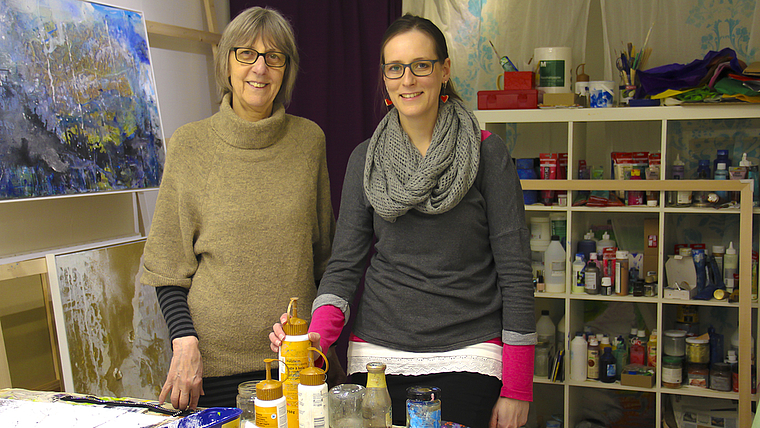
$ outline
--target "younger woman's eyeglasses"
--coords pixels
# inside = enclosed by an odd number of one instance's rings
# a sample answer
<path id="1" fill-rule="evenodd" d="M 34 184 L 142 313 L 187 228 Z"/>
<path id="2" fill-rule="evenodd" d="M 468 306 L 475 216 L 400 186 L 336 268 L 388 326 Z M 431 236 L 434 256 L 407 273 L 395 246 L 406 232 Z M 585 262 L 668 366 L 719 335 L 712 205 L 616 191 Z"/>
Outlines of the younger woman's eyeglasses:
<path id="1" fill-rule="evenodd" d="M 382 64 L 381 68 L 384 76 L 389 79 L 400 79 L 404 75 L 406 68 L 409 68 L 413 75 L 420 77 L 428 76 L 433 72 L 434 64 L 440 60 L 419 60 L 408 64 L 398 63 L 390 63 Z"/>

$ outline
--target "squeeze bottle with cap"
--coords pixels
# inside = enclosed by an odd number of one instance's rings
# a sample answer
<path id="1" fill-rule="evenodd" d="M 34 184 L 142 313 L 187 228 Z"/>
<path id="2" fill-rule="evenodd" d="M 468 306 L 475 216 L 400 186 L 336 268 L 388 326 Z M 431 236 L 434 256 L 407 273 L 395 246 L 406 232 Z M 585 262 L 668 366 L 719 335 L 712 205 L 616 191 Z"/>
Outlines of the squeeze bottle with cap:
<path id="1" fill-rule="evenodd" d="M 256 397 L 254 401 L 255 409 L 255 423 L 258 428 L 286 428 L 288 425 L 288 420 L 286 406 L 286 400 L 283 394 L 283 382 L 271 379 L 271 363 L 279 360 L 275 359 L 265 359 L 266 369 L 266 379 L 260 382 L 256 386 Z M 288 368 L 285 364 L 285 379 L 288 379 Z"/>
<path id="2" fill-rule="evenodd" d="M 604 248 L 616 247 L 616 243 L 614 240 L 610 239 L 610 237 L 609 233 L 605 231 L 603 234 L 602 238 L 603 239 L 598 241 L 596 247 L 596 251 L 598 254 L 602 254 Z"/>
<path id="3" fill-rule="evenodd" d="M 571 292 L 574 294 L 583 294 L 585 291 L 585 264 L 582 259 L 583 255 L 579 253 L 575 255 L 575 260 L 572 264 L 573 277 L 572 278 L 572 287 Z"/>
<path id="4" fill-rule="evenodd" d="M 551 241 L 544 254 L 544 267 L 545 265 L 544 279 L 546 287 L 546 292 L 553 293 L 562 293 L 566 291 L 565 287 L 566 275 L 566 253 L 560 242 L 560 237 L 552 234 Z"/>
<path id="5" fill-rule="evenodd" d="M 731 293 L 737 285 L 734 278 L 736 273 L 738 273 L 738 257 L 736 249 L 733 247 L 733 243 L 731 240 L 729 247 L 725 251 L 724 259 L 723 263 L 724 281 L 728 292 Z"/>
<path id="6" fill-rule="evenodd" d="M 319 353 L 322 357 L 325 363 L 325 370 L 314 366 L 314 361 L 313 354 L 309 353 L 309 366 L 301 370 L 300 377 L 300 383 L 298 387 L 299 428 L 322 428 L 330 426 L 328 403 L 328 387 L 326 383 L 326 372 L 329 368 L 328 358 L 316 348 L 310 346 L 307 350 Z"/>
<path id="7" fill-rule="evenodd" d="M 285 379 L 279 378 L 283 383 L 283 392 L 287 402 L 288 428 L 299 428 L 298 413 L 298 388 L 301 370 L 307 367 L 311 343 L 308 339 L 308 326 L 306 321 L 297 317 L 297 297 L 292 297 L 287 309 L 288 319 L 282 326 L 286 336 L 280 347 L 278 358 L 286 364 L 289 370 L 289 377 Z"/>

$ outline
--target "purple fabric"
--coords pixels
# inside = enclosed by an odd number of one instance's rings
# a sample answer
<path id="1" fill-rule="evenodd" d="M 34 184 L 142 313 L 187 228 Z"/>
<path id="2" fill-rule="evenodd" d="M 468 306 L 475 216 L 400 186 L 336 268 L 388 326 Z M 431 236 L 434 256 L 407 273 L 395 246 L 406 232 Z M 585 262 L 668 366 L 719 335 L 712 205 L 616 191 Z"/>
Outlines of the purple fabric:
<path id="1" fill-rule="evenodd" d="M 244 9 L 255 6 L 267 7 L 277 10 L 289 19 L 294 29 L 301 60 L 301 66 L 291 103 L 286 109 L 288 113 L 310 119 L 317 123 L 326 134 L 327 158 L 334 212 L 338 214 L 343 180 L 349 156 L 357 145 L 371 136 L 376 126 L 387 111 L 379 92 L 380 78 L 379 64 L 382 36 L 391 22 L 401 16 L 401 0 L 372 1 L 310 0 L 230 0 L 230 16 L 235 17 Z"/>
<path id="2" fill-rule="evenodd" d="M 643 91 L 636 91 L 636 98 L 642 98 L 646 95 L 655 95 L 669 89 L 683 89 L 697 87 L 708 74 L 719 58 L 730 58 L 730 68 L 741 75 L 743 69 L 732 48 L 725 48 L 718 52 L 711 51 L 701 60 L 695 60 L 686 65 L 674 63 L 646 70 L 636 71 Z"/>

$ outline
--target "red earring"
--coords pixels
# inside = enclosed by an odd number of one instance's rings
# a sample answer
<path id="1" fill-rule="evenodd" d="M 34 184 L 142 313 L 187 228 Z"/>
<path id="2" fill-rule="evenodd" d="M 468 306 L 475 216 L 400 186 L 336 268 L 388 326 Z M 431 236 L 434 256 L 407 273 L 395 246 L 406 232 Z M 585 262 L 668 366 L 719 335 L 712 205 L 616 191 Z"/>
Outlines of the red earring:
<path id="1" fill-rule="evenodd" d="M 448 101 L 449 97 L 449 95 L 441 95 L 440 98 L 443 103 L 446 103 Z"/>
<path id="2" fill-rule="evenodd" d="M 388 98 L 387 98 L 383 101 L 385 101 L 385 105 L 388 107 L 392 106 L 393 105 L 392 101 Z"/>

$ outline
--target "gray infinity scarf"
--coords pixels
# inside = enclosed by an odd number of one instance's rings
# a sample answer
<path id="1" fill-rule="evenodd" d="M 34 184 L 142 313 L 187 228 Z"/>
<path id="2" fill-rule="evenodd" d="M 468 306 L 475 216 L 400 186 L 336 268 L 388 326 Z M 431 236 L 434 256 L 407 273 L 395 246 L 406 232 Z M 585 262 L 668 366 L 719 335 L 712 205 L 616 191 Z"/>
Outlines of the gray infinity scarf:
<path id="1" fill-rule="evenodd" d="M 412 208 L 426 214 L 439 214 L 447 212 L 458 204 L 471 187 L 478 172 L 480 156 L 480 127 L 473 113 L 464 107 L 460 100 L 451 99 L 446 103 L 439 103 L 439 111 L 432 137 L 432 141 L 424 158 L 400 126 L 398 112 L 394 107 L 381 121 L 370 140 L 366 157 L 363 183 L 365 192 L 374 210 L 385 220 L 393 222 Z"/>

